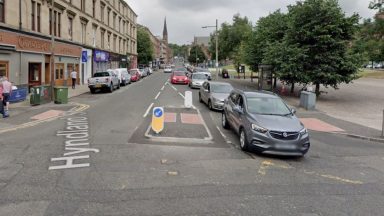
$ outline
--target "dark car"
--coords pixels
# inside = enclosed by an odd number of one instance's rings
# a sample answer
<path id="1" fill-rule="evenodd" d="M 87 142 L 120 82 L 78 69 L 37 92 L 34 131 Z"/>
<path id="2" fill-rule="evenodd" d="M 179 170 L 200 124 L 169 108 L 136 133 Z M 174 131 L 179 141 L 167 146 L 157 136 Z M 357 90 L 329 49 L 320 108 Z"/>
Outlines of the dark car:
<path id="1" fill-rule="evenodd" d="M 302 156 L 306 154 L 310 147 L 310 140 L 307 130 L 295 115 L 295 110 L 288 107 L 281 98 L 273 93 L 264 91 L 256 92 L 245 92 L 238 90 L 233 90 L 228 98 L 224 103 L 224 110 L 222 116 L 222 126 L 227 129 L 233 128 L 235 132 L 239 134 L 240 138 L 240 146 L 242 150 L 254 150 L 261 153 L 277 155 L 298 156 Z"/>

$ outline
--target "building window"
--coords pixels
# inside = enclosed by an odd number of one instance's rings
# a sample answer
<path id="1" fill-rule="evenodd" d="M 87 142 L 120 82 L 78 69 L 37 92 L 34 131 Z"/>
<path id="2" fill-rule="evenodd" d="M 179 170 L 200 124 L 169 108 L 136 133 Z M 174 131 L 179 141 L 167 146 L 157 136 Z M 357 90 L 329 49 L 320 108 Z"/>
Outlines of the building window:
<path id="1" fill-rule="evenodd" d="M 111 10 L 109 7 L 107 10 L 107 25 L 110 26 L 110 14 Z"/>
<path id="2" fill-rule="evenodd" d="M 52 20 L 52 9 L 49 9 L 49 34 L 52 35 L 52 29 L 53 25 Z"/>
<path id="3" fill-rule="evenodd" d="M 8 77 L 8 62 L 6 62 L 0 61 L 0 77 Z"/>
<path id="4" fill-rule="evenodd" d="M 68 17 L 68 32 L 69 40 L 73 40 L 73 30 L 72 32 L 73 28 L 73 19 L 72 17 Z"/>
<path id="5" fill-rule="evenodd" d="M 119 49 L 119 53 L 123 52 L 122 51 L 121 48 L 122 50 L 121 43 L 121 38 L 119 36 L 119 44 L 118 42 Z"/>
<path id="6" fill-rule="evenodd" d="M 113 51 L 116 52 L 117 51 L 116 44 L 117 40 L 117 36 L 114 36 L 113 41 Z"/>
<path id="7" fill-rule="evenodd" d="M 101 4 L 100 9 L 100 18 L 102 23 L 104 23 L 104 11 L 105 5 L 103 4 Z"/>
<path id="8" fill-rule="evenodd" d="M 93 47 L 96 47 L 96 34 L 97 26 L 93 26 L 92 29 L 92 43 Z"/>
<path id="9" fill-rule="evenodd" d="M 57 13 L 57 35 L 55 36 L 61 37 L 61 13 Z"/>
<path id="10" fill-rule="evenodd" d="M 84 11 L 85 11 L 85 0 L 81 0 L 81 10 Z"/>
<path id="11" fill-rule="evenodd" d="M 36 2 L 34 1 L 32 1 L 31 16 L 31 27 L 32 31 L 35 31 L 36 30 L 35 25 L 35 18 Z"/>
<path id="12" fill-rule="evenodd" d="M 96 15 L 96 9 L 95 11 L 96 7 L 95 8 L 96 4 L 96 0 L 93 0 L 92 3 L 92 14 L 95 19 Z"/>
<path id="13" fill-rule="evenodd" d="M 54 11 L 53 21 L 54 27 L 54 34 L 56 37 L 57 33 L 57 13 L 58 12 Z"/>
<path id="14" fill-rule="evenodd" d="M 101 30 L 101 48 L 104 49 L 105 34 L 105 30 Z"/>
<path id="15" fill-rule="evenodd" d="M 111 49 L 110 42 L 111 33 L 108 33 L 107 40 L 107 48 L 110 50 Z"/>
<path id="16" fill-rule="evenodd" d="M 116 26 L 116 13 L 113 13 L 113 29 L 117 30 L 115 29 L 117 29 Z"/>
<path id="17" fill-rule="evenodd" d="M 55 79 L 64 79 L 64 64 L 62 63 L 56 63 L 55 66 Z"/>
<path id="18" fill-rule="evenodd" d="M 41 4 L 37 3 L 37 31 L 40 32 L 41 32 Z"/>
<path id="19" fill-rule="evenodd" d="M 123 27 L 123 34 L 125 34 L 125 26 L 126 24 L 124 20 L 122 25 Z"/>
<path id="20" fill-rule="evenodd" d="M 86 42 L 86 25 L 88 25 L 84 22 L 81 22 L 81 43 L 85 44 Z"/>
<path id="21" fill-rule="evenodd" d="M 0 22 L 4 22 L 3 23 L 5 22 L 5 18 L 4 13 L 5 12 L 4 3 L 5 0 L 0 0 Z"/>
<path id="22" fill-rule="evenodd" d="M 118 31 L 121 32 L 121 17 L 119 17 L 118 27 Z"/>

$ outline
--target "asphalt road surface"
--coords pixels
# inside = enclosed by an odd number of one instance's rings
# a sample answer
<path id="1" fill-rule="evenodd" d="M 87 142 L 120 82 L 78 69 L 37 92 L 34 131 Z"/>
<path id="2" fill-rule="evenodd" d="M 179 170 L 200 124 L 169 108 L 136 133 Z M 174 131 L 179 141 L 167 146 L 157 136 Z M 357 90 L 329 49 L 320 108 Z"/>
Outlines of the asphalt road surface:
<path id="1" fill-rule="evenodd" d="M 0 215 L 9 216 L 77 215 L 81 216 L 110 215 L 301 215 L 305 216 L 328 215 L 383 215 L 384 197 L 384 144 L 363 141 L 329 133 L 311 132 L 311 149 L 304 158 L 292 158 L 270 157 L 242 152 L 238 146 L 238 138 L 233 132 L 222 129 L 220 123 L 221 113 L 211 111 L 197 100 L 197 90 L 193 90 L 193 102 L 203 120 L 201 127 L 194 132 L 177 134 L 193 141 L 150 139 L 145 136 L 151 117 L 152 107 L 165 106 L 165 111 L 182 108 L 184 91 L 189 90 L 188 86 L 166 84 L 170 74 L 157 73 L 112 93 L 84 94 L 71 100 L 90 106 L 87 110 L 70 113 L 57 120 L 0 135 Z M 167 131 L 178 130 L 184 131 L 182 122 L 175 125 Z M 191 139 L 195 136 L 203 139 L 208 133 L 212 137 L 203 142 Z M 187 112 L 181 109 L 180 113 Z"/>

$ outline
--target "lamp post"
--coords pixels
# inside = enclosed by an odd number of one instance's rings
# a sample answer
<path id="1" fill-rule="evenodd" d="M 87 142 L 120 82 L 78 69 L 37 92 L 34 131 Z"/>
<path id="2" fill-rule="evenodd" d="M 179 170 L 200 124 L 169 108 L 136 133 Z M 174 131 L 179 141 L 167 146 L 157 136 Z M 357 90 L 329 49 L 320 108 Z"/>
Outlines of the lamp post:
<path id="1" fill-rule="evenodd" d="M 215 34 L 215 38 L 216 44 L 215 42 L 216 48 L 216 60 L 215 64 L 216 70 L 216 80 L 218 79 L 218 75 L 219 71 L 218 66 L 219 66 L 218 61 L 218 19 L 216 19 L 216 25 L 214 26 L 204 26 L 201 28 L 212 28 L 212 27 L 216 28 Z"/>

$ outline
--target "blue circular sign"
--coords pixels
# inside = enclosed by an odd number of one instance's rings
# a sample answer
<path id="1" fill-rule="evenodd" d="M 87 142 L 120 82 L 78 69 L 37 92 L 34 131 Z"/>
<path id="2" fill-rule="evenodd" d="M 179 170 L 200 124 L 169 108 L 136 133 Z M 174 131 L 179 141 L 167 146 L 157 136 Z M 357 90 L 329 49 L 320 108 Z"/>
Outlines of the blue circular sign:
<path id="1" fill-rule="evenodd" d="M 154 113 L 155 117 L 160 117 L 164 114 L 163 113 L 162 109 L 158 108 L 154 110 Z"/>

